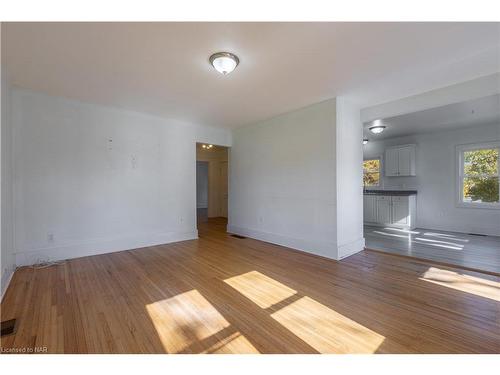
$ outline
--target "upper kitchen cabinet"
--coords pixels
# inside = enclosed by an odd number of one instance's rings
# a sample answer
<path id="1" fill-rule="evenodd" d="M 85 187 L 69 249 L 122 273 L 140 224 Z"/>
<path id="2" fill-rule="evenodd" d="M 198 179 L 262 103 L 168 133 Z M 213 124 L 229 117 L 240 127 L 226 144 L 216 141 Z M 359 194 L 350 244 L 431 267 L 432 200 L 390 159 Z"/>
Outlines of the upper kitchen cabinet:
<path id="1" fill-rule="evenodd" d="M 405 145 L 390 147 L 385 150 L 385 176 L 415 176 L 416 174 L 415 162 L 416 152 L 416 144 L 411 144 L 409 145 Z"/>

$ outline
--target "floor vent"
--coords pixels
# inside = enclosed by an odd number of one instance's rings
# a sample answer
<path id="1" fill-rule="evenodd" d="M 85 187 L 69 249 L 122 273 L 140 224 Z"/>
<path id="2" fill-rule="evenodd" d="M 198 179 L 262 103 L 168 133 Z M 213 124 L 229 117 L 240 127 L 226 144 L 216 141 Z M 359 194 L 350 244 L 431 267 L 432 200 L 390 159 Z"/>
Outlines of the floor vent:
<path id="1" fill-rule="evenodd" d="M 472 233 L 468 233 L 468 235 L 474 236 L 487 237 L 487 235 L 483 234 Z"/>
<path id="2" fill-rule="evenodd" d="M 16 319 L 12 319 L 10 320 L 9 320 L 1 322 L 1 337 L 15 333 L 16 323 Z"/>
<path id="3" fill-rule="evenodd" d="M 231 234 L 231 236 L 239 239 L 246 239 L 247 237 L 235 234 Z"/>

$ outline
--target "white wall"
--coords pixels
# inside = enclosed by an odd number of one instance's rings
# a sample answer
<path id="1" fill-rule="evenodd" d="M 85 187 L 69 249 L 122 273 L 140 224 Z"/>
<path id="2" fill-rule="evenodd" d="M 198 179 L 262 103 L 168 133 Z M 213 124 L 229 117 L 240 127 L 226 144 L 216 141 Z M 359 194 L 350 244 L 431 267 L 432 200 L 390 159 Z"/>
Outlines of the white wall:
<path id="1" fill-rule="evenodd" d="M 231 136 L 227 130 L 192 125 L 138 113 L 84 103 L 21 90 L 14 90 L 12 98 L 12 116 L 14 131 L 14 199 L 16 264 L 29 264 L 40 260 L 69 258 L 196 238 L 196 141 L 230 146 Z"/>
<path id="2" fill-rule="evenodd" d="M 360 109 L 352 100 L 340 96 L 337 100 L 336 110 L 337 114 L 336 125 L 336 161 L 337 211 L 336 215 L 337 221 L 337 243 L 338 251 L 337 258 L 341 259 L 363 249 L 365 244 L 363 230 L 363 208 L 362 191 L 363 175 L 361 166 L 363 158 L 362 137 L 362 127 L 360 119 Z"/>
<path id="3" fill-rule="evenodd" d="M 335 259 L 363 250 L 350 242 L 362 239 L 362 207 L 357 202 L 362 200 L 360 165 L 362 158 L 362 151 L 360 147 L 361 129 L 358 109 L 356 114 L 354 108 L 348 102 L 338 101 L 343 110 L 337 114 L 337 99 L 332 99 L 264 121 L 238 129 L 233 132 L 233 145 L 231 149 L 229 221 L 228 231 Z M 346 216 L 346 222 L 339 224 L 349 207 L 352 207 L 352 215 Z M 341 148 L 343 155 L 338 157 L 339 140 L 346 142 Z M 346 164 L 337 175 L 338 162 Z M 355 229 L 348 228 L 350 223 L 355 223 Z M 337 121 L 342 122 L 341 129 L 337 128 Z M 339 176 L 346 179 L 342 182 L 338 181 Z M 347 201 L 342 202 L 343 193 Z M 349 195 L 356 199 L 353 203 Z M 349 129 L 351 125 L 356 129 Z"/>
<path id="4" fill-rule="evenodd" d="M 392 189 L 418 189 L 417 202 L 417 226 L 422 228 L 454 231 L 468 233 L 476 233 L 500 236 L 500 210 L 489 209 L 463 208 L 456 206 L 456 157 L 455 146 L 463 144 L 487 142 L 500 139 L 500 125 L 480 126 L 436 133 L 429 133 L 371 142 L 364 146 L 364 159 L 382 156 L 382 165 L 385 148 L 394 145 L 416 143 L 416 177 L 382 177 L 382 188 Z"/>
<path id="5" fill-rule="evenodd" d="M 197 198 L 197 208 L 208 208 L 208 162 L 198 161 L 196 163 L 197 168 L 196 173 Z"/>
<path id="6" fill-rule="evenodd" d="M 231 150 L 229 208 L 229 231 L 332 258 L 336 258 L 336 231 L 335 208 L 336 201 L 335 170 L 335 100 L 330 100 L 251 125 L 233 130 L 233 145 Z"/>
<path id="7" fill-rule="evenodd" d="M 14 253 L 13 248 L 13 222 L 12 199 L 13 190 L 12 171 L 12 161 L 11 148 L 12 132 L 10 106 L 10 101 L 11 89 L 9 85 L 7 73 L 4 64 L 2 64 L 1 75 L 1 130 L 0 134 L 1 138 L 1 231 L 1 260 L 0 264 L 1 274 L 1 295 L 3 296 L 15 267 Z"/>

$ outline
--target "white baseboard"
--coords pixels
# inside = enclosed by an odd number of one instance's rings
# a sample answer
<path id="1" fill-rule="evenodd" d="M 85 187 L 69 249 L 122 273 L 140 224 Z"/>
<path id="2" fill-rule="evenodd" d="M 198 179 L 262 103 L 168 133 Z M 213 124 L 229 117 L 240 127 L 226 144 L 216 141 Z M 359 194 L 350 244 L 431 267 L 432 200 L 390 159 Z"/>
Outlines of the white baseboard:
<path id="1" fill-rule="evenodd" d="M 9 286 L 15 271 L 14 269 L 10 269 L 5 275 L 1 275 L 3 276 L 1 282 L 1 295 L 0 302 L 3 301 L 4 296 L 6 291 L 7 291 L 8 287 Z"/>
<path id="2" fill-rule="evenodd" d="M 342 245 L 338 247 L 338 252 L 339 260 L 344 259 L 361 251 L 364 250 L 365 244 L 365 238 L 361 238 L 347 244 Z"/>
<path id="3" fill-rule="evenodd" d="M 335 249 L 336 245 L 332 243 L 311 241 L 289 237 L 247 228 L 230 225 L 228 225 L 226 230 L 230 233 L 236 234 L 287 247 L 309 253 L 315 255 L 317 255 L 335 260 Z"/>
<path id="4" fill-rule="evenodd" d="M 182 241 L 197 239 L 198 235 L 197 230 L 187 232 L 175 232 L 123 237 L 107 239 L 101 239 L 90 241 L 60 245 L 51 247 L 20 251 L 15 254 L 16 265 L 19 266 L 31 265 L 36 263 L 40 260 L 45 261 L 54 261 L 115 252 Z"/>

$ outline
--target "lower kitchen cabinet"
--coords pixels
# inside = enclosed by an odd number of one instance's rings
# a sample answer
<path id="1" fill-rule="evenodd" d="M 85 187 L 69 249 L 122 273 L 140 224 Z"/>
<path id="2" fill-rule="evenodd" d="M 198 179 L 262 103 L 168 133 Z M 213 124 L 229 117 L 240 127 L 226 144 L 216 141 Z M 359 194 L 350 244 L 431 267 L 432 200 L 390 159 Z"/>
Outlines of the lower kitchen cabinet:
<path id="1" fill-rule="evenodd" d="M 374 195 L 364 195 L 364 223 L 372 225 L 388 226 L 405 229 L 414 229 L 416 226 L 416 195 L 404 196 Z"/>

